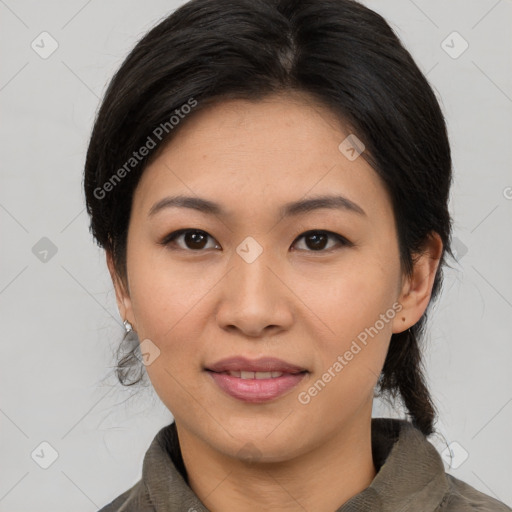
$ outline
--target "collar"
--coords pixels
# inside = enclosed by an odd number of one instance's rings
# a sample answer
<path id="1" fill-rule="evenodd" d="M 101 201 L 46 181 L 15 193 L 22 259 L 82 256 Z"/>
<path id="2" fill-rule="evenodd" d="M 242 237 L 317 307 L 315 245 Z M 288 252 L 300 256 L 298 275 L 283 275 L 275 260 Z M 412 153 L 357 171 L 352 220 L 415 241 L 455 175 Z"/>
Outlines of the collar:
<path id="1" fill-rule="evenodd" d="M 436 449 L 426 438 L 423 433 L 407 421 L 389 418 L 372 418 L 372 454 L 377 473 L 371 484 L 365 489 L 344 503 L 336 512 L 416 512 L 420 503 L 423 511 L 434 511 L 438 506 L 449 489 L 442 460 Z M 175 422 L 160 429 L 146 453 L 143 463 L 142 480 L 147 497 L 153 505 L 156 512 L 171 512 L 187 510 L 194 510 L 198 512 L 209 512 L 187 483 L 187 476 L 180 449 Z"/>

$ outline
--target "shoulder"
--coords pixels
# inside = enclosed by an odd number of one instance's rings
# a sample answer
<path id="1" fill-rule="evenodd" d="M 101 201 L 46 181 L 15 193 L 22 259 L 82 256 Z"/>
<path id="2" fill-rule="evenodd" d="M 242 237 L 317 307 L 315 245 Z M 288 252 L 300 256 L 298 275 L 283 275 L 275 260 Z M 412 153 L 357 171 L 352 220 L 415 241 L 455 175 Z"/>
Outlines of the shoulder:
<path id="1" fill-rule="evenodd" d="M 512 512 L 512 509 L 500 501 L 477 490 L 475 488 L 447 473 L 446 474 L 446 479 L 449 485 L 449 488 L 436 512 L 466 512 L 470 511 L 481 512 Z"/>
<path id="2" fill-rule="evenodd" d="M 138 482 L 118 496 L 112 501 L 97 512 L 153 512 L 155 510 L 148 500 L 142 480 L 139 480 Z"/>
<path id="3" fill-rule="evenodd" d="M 416 510 L 435 512 L 512 512 L 511 508 L 497 499 L 483 493 L 466 483 L 445 472 L 443 460 L 435 447 L 420 430 L 408 421 L 385 418 L 373 418 L 372 423 L 372 446 L 374 461 L 379 470 L 370 487 L 387 506 L 386 510 L 413 510 L 409 507 L 413 504 Z M 367 491 L 365 498 L 372 498 Z"/>

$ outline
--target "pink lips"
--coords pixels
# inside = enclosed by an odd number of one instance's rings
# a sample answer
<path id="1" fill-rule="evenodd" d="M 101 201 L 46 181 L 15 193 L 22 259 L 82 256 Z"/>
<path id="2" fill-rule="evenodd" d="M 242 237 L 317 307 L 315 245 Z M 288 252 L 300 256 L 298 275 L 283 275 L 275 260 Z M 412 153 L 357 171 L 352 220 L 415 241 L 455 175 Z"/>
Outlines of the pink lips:
<path id="1" fill-rule="evenodd" d="M 307 372 L 305 369 L 278 359 L 265 357 L 254 361 L 243 357 L 234 357 L 219 361 L 215 364 L 209 365 L 206 369 L 216 384 L 229 395 L 240 400 L 253 403 L 260 403 L 274 399 L 282 395 L 297 385 L 305 376 Z M 281 376 L 266 378 L 243 378 L 231 375 L 226 372 L 243 372 L 283 372 Z"/>

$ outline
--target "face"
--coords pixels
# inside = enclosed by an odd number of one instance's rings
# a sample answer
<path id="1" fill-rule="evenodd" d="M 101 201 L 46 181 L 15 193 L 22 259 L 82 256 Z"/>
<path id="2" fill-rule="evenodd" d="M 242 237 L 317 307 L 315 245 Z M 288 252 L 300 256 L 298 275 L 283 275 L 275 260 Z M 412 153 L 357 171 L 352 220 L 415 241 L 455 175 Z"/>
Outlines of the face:
<path id="1" fill-rule="evenodd" d="M 368 421 L 375 385 L 382 368 L 392 333 L 404 330 L 417 321 L 428 302 L 407 303 L 410 290 L 403 285 L 395 224 L 390 200 L 378 176 L 363 158 L 338 148 L 349 134 L 332 113 L 302 96 L 273 96 L 258 102 L 231 99 L 196 112 L 145 170 L 133 197 L 127 248 L 127 290 L 115 282 L 120 313 L 133 324 L 147 354 L 147 372 L 159 397 L 172 413 L 178 426 L 221 454 L 237 457 L 248 442 L 257 447 L 260 458 L 273 462 L 292 458 L 344 432 L 357 422 Z M 297 367 L 282 374 L 222 374 L 209 371 L 218 361 L 240 356 L 254 362 L 266 356 Z M 205 199 L 218 205 L 214 213 L 190 207 L 165 204 L 161 201 L 176 195 Z M 342 197 L 330 207 L 295 208 L 284 215 L 287 204 L 323 197 Z M 246 371 L 257 368 L 235 362 L 227 369 Z M 262 371 L 279 371 L 276 366 L 257 366 Z"/>

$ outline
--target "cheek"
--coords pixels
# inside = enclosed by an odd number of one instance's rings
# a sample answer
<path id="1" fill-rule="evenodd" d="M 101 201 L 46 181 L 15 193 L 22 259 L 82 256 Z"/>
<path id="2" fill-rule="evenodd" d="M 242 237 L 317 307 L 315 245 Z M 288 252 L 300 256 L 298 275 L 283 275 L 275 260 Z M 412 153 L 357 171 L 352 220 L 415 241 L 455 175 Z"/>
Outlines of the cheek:
<path id="1" fill-rule="evenodd" d="M 193 313 L 196 308 L 201 307 L 201 302 L 215 283 L 216 276 L 197 263 L 185 263 L 173 262 L 170 257 L 165 251 L 149 249 L 145 251 L 136 252 L 132 255 L 130 281 L 131 301 L 139 330 L 146 337 L 163 342 L 173 339 L 173 333 L 181 328 L 186 324 L 190 327 L 190 322 L 184 321 Z"/>
<path id="2" fill-rule="evenodd" d="M 320 377 L 322 381 L 329 381 L 328 390 L 323 397 L 327 400 L 358 400 L 371 393 L 383 366 L 392 332 L 393 319 L 396 315 L 399 307 L 396 302 L 396 281 L 398 277 L 398 264 L 393 265 L 374 254 L 356 254 L 344 268 L 331 274 L 328 281 L 322 286 L 316 285 L 313 293 L 310 288 L 307 305 L 321 321 L 316 323 L 320 330 L 312 334 L 315 352 L 319 357 L 316 378 Z"/>
<path id="3" fill-rule="evenodd" d="M 329 273 L 328 279 L 320 280 L 309 279 L 297 282 L 296 292 L 299 297 L 306 297 L 304 301 L 313 313 L 321 320 L 320 325 L 325 338 L 334 338 L 348 341 L 355 337 L 366 328 L 374 325 L 377 320 L 391 307 L 396 299 L 396 283 L 398 275 L 394 268 L 368 259 L 362 255 L 356 255 L 350 265 Z M 386 323 L 386 329 L 391 327 Z"/>
<path id="4" fill-rule="evenodd" d="M 378 294 L 374 288 L 348 288 L 344 290 L 353 290 L 352 299 L 348 300 L 342 292 L 326 297 L 324 310 L 318 315 L 327 321 L 334 334 L 326 329 L 324 335 L 314 337 L 314 352 L 318 357 L 314 372 L 299 400 L 301 404 L 309 403 L 312 409 L 308 409 L 310 416 L 325 418 L 325 409 L 339 410 L 340 417 L 349 417 L 362 407 L 370 402 L 385 360 L 392 331 L 392 320 L 396 314 L 387 293 Z M 318 428 L 324 428 L 319 423 Z"/>
<path id="5" fill-rule="evenodd" d="M 196 272 L 195 277 L 176 269 L 169 269 L 169 265 L 157 264 L 148 260 L 142 263 L 142 258 L 132 266 L 138 270 L 132 273 L 131 290 L 132 305 L 137 322 L 140 342 L 149 339 L 152 343 L 147 345 L 158 354 L 145 368 L 156 393 L 171 412 L 187 411 L 198 416 L 202 413 L 200 406 L 196 411 L 196 403 L 191 397 L 201 396 L 200 383 L 197 378 L 202 362 L 201 358 L 204 323 L 205 307 L 208 291 L 214 285 L 207 280 L 198 280 Z"/>
<path id="6" fill-rule="evenodd" d="M 148 339 L 152 342 L 147 345 L 159 355 L 145 368 L 157 393 L 168 406 L 178 407 L 190 400 L 189 392 L 200 394 L 199 383 L 197 377 L 202 368 L 205 338 L 204 334 L 206 324 L 211 317 L 211 291 L 222 275 L 213 269 L 209 271 L 197 264 L 170 264 L 170 258 L 160 255 L 156 257 L 141 253 L 132 259 L 132 272 L 130 278 L 131 298 L 140 341 Z"/>

